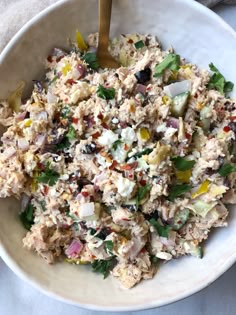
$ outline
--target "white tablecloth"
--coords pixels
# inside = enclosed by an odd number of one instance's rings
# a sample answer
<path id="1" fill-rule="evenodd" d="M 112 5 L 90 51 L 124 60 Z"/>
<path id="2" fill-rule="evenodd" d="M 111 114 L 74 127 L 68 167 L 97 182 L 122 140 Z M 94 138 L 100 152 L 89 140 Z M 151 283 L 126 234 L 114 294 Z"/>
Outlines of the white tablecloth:
<path id="1" fill-rule="evenodd" d="M 37 291 L 33 288 L 16 277 L 4 263 L 0 258 L 0 315 L 68 315 L 101 315 L 105 313 L 88 311 L 62 303 L 47 297 Z M 196 315 L 231 315 L 236 314 L 236 302 L 235 298 L 236 286 L 236 268 L 234 266 L 213 284 L 199 293 L 192 296 L 182 301 L 158 309 L 133 313 L 136 315 Z M 14 32 L 37 12 L 57 0 L 0 0 L 0 51 Z M 236 5 L 233 6 L 219 5 L 214 10 L 236 29 Z M 31 10 L 25 10 L 22 6 L 22 2 L 30 3 Z M 131 313 L 112 313 L 115 314 L 123 314 L 127 315 Z M 35 8 L 33 3 L 38 4 Z M 13 11 L 18 13 L 13 15 Z"/>

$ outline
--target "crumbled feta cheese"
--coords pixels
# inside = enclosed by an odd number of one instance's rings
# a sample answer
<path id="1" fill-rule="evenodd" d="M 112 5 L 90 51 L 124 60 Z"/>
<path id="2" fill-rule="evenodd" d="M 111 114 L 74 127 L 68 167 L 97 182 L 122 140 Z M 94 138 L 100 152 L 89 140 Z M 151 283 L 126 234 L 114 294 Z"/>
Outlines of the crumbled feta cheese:
<path id="1" fill-rule="evenodd" d="M 116 184 L 118 191 L 119 194 L 123 197 L 130 197 L 132 193 L 135 186 L 135 183 L 127 179 L 120 176 L 115 184 Z"/>
<path id="2" fill-rule="evenodd" d="M 104 130 L 102 134 L 98 139 L 98 143 L 104 146 L 111 146 L 114 142 L 118 140 L 118 135 L 113 132 L 114 131 L 108 130 Z"/>
<path id="3" fill-rule="evenodd" d="M 122 144 L 117 146 L 117 149 L 112 151 L 112 155 L 114 160 L 115 160 L 119 163 L 124 163 L 127 157 L 128 151 L 124 149 L 124 145 L 122 142 Z"/>
<path id="4" fill-rule="evenodd" d="M 85 203 L 80 205 L 79 211 L 79 215 L 81 219 L 83 219 L 87 217 L 92 216 L 95 212 L 95 207 L 93 202 L 89 202 L 91 203 Z"/>
<path id="5" fill-rule="evenodd" d="M 156 132 L 165 132 L 167 130 L 166 123 L 164 123 L 160 125 L 156 128 Z"/>
<path id="6" fill-rule="evenodd" d="M 123 140 L 127 143 L 131 144 L 138 139 L 137 138 L 137 137 L 135 132 L 133 128 L 129 127 L 122 129 L 121 136 Z"/>

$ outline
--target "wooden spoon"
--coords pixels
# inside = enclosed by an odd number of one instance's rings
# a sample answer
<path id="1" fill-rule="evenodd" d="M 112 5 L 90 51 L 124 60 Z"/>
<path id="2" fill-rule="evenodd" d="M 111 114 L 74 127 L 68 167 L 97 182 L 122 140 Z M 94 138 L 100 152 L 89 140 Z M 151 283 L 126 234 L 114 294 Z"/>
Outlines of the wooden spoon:
<path id="1" fill-rule="evenodd" d="M 99 36 L 97 54 L 98 62 L 100 67 L 103 68 L 117 68 L 120 66 L 118 62 L 111 56 L 108 50 L 109 39 L 110 23 L 111 18 L 112 0 L 99 0 Z"/>

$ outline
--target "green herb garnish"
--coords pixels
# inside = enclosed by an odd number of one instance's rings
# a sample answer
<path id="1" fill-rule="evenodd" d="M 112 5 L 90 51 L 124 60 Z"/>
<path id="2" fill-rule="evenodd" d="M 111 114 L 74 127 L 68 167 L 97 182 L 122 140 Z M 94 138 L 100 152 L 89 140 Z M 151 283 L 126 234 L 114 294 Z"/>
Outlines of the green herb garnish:
<path id="1" fill-rule="evenodd" d="M 108 241 L 104 241 L 105 249 L 107 253 L 113 255 L 112 251 L 114 246 L 113 242 L 110 240 L 106 240 Z"/>
<path id="2" fill-rule="evenodd" d="M 30 203 L 29 203 L 23 212 L 21 212 L 19 216 L 22 223 L 24 227 L 28 230 L 30 230 L 31 227 L 34 223 L 34 210 L 35 210 L 34 206 Z"/>
<path id="3" fill-rule="evenodd" d="M 92 268 L 93 271 L 99 273 L 103 274 L 104 278 L 104 280 L 108 276 L 110 271 L 114 268 L 117 263 L 117 260 L 114 256 L 107 260 L 96 260 L 91 264 Z"/>
<path id="4" fill-rule="evenodd" d="M 109 100 L 114 99 L 115 95 L 115 89 L 113 88 L 107 88 L 103 87 L 100 83 L 99 85 L 96 92 L 98 97 L 103 98 L 101 99 Z"/>
<path id="5" fill-rule="evenodd" d="M 70 126 L 68 132 L 66 135 L 66 138 L 70 139 L 68 140 L 72 140 L 76 139 L 76 132 L 75 128 L 71 125 Z"/>
<path id="6" fill-rule="evenodd" d="M 112 149 L 115 150 L 117 150 L 118 146 L 122 144 L 123 142 L 120 140 L 116 140 L 112 145 Z"/>
<path id="7" fill-rule="evenodd" d="M 140 158 L 144 155 L 148 155 L 149 154 L 154 150 L 150 148 L 147 148 L 142 151 L 135 154 L 128 159 L 132 158 L 136 158 L 134 159 Z"/>
<path id="8" fill-rule="evenodd" d="M 65 119 L 69 117 L 71 112 L 70 108 L 66 106 L 62 108 L 61 111 L 61 117 Z"/>
<path id="9" fill-rule="evenodd" d="M 179 156 L 175 156 L 177 157 L 172 158 L 172 160 L 176 169 L 180 171 L 185 171 L 189 170 L 194 166 L 196 162 L 193 160 L 188 160 Z"/>
<path id="10" fill-rule="evenodd" d="M 164 70 L 169 69 L 173 71 L 178 71 L 180 67 L 180 56 L 175 54 L 168 54 L 163 61 L 159 64 L 155 66 L 155 70 L 154 77 L 158 77 L 162 75 Z"/>
<path id="11" fill-rule="evenodd" d="M 66 136 L 61 142 L 55 145 L 56 150 L 59 151 L 66 149 L 70 147 L 70 142 Z"/>
<path id="12" fill-rule="evenodd" d="M 179 184 L 172 186 L 170 189 L 168 197 L 168 200 L 173 201 L 174 201 L 174 199 L 180 196 L 189 191 L 192 187 L 190 185 L 186 184 Z"/>
<path id="13" fill-rule="evenodd" d="M 50 85 L 55 82 L 58 78 L 57 74 L 55 77 L 54 75 L 54 77 L 51 81 L 50 80 L 48 84 Z"/>
<path id="14" fill-rule="evenodd" d="M 154 255 L 150 255 L 150 260 L 152 264 L 152 265 L 157 266 L 157 265 L 159 262 L 160 261 L 159 258 L 158 258 Z"/>
<path id="15" fill-rule="evenodd" d="M 97 231 L 95 229 L 91 228 L 90 227 L 89 231 L 91 235 L 95 235 Z"/>
<path id="16" fill-rule="evenodd" d="M 135 43 L 134 44 L 135 48 L 138 49 L 143 48 L 145 45 L 143 41 L 141 40 L 139 41 L 138 41 Z"/>
<path id="17" fill-rule="evenodd" d="M 99 68 L 99 66 L 96 54 L 92 52 L 89 52 L 87 53 L 82 56 L 82 60 L 83 60 L 87 63 L 90 68 L 95 70 Z"/>
<path id="18" fill-rule="evenodd" d="M 46 203 L 44 199 L 43 201 L 41 201 L 39 202 L 41 207 L 43 211 L 46 211 Z"/>
<path id="19" fill-rule="evenodd" d="M 230 164 L 223 164 L 225 165 L 221 166 L 218 172 L 222 177 L 226 177 L 227 176 L 231 173 L 234 172 L 236 172 L 236 167 Z"/>
<path id="20" fill-rule="evenodd" d="M 46 165 L 45 170 L 41 172 L 39 176 L 36 177 L 36 180 L 40 183 L 44 183 L 50 185 L 48 186 L 52 186 L 56 183 L 60 176 L 60 174 L 55 171 L 54 170 L 50 168 L 50 164 L 49 161 Z"/>
<path id="21" fill-rule="evenodd" d="M 209 83 L 207 84 L 207 88 L 210 89 L 215 89 L 219 91 L 223 96 L 224 94 L 232 91 L 234 87 L 234 84 L 230 81 L 226 81 L 224 77 L 214 65 L 212 62 L 209 66 L 210 70 L 215 73 L 211 76 Z"/>
<path id="22" fill-rule="evenodd" d="M 161 225 L 158 221 L 153 218 L 149 221 L 152 226 L 154 226 L 154 227 L 158 233 L 159 236 L 163 237 L 168 238 L 170 230 L 171 230 L 169 226 L 165 226 Z"/>
<path id="23" fill-rule="evenodd" d="M 150 184 L 145 184 L 147 185 L 138 188 L 135 200 L 136 202 L 136 206 L 137 210 L 140 202 L 140 201 L 144 199 L 144 198 L 151 189 L 151 188 Z"/>

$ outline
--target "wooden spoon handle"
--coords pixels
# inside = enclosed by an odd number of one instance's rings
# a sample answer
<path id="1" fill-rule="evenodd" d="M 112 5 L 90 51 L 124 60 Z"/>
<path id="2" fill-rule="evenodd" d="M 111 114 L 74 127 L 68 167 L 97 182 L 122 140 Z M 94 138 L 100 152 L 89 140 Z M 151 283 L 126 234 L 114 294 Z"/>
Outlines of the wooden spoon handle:
<path id="1" fill-rule="evenodd" d="M 110 26 L 111 14 L 112 4 L 112 0 L 99 0 L 99 42 L 98 46 L 102 47 L 106 49 L 108 48 L 109 36 Z"/>

